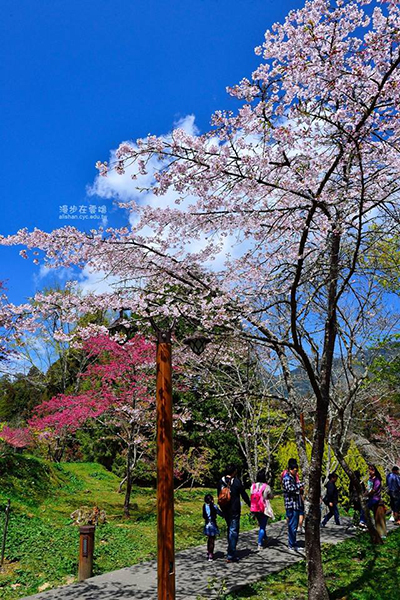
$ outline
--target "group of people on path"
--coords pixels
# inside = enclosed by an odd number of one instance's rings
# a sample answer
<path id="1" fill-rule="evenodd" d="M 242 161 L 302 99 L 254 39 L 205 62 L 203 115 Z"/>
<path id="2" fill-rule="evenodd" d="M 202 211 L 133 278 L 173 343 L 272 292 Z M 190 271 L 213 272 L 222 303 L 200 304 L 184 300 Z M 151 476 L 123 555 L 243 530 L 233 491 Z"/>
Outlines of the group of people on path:
<path id="1" fill-rule="evenodd" d="M 258 549 L 262 549 L 266 536 L 266 526 L 269 518 L 273 518 L 274 516 L 270 501 L 272 497 L 272 491 L 266 480 L 265 469 L 258 472 L 256 480 L 251 487 L 251 499 L 247 493 L 241 481 L 237 476 L 237 468 L 234 464 L 226 467 L 226 473 L 218 483 L 217 494 L 219 507 L 215 502 L 211 494 L 207 494 L 204 499 L 203 512 L 203 517 L 205 521 L 204 533 L 207 537 L 207 559 L 210 561 L 214 559 L 214 551 L 215 539 L 219 532 L 217 524 L 217 515 L 223 516 L 227 525 L 227 539 L 228 543 L 227 554 L 227 563 L 239 562 L 236 551 L 240 528 L 241 499 L 247 504 L 259 523 Z"/>
<path id="2" fill-rule="evenodd" d="M 359 482 L 362 494 L 366 501 L 368 507 L 374 516 L 375 526 L 381 537 L 386 537 L 387 532 L 386 523 L 386 507 L 382 499 L 383 486 L 382 477 L 377 467 L 372 464 L 368 464 L 368 479 L 366 487 L 362 480 L 360 471 L 356 470 L 354 473 Z M 400 475 L 398 466 L 393 466 L 392 470 L 386 475 L 386 488 L 390 501 L 390 506 L 392 513 L 390 519 L 400 526 Z M 349 493 L 350 501 L 354 510 L 355 520 L 354 524 L 362 529 L 366 529 L 367 526 L 365 514 L 361 504 L 359 496 L 354 486 L 350 482 Z"/>
<path id="3" fill-rule="evenodd" d="M 262 550 L 266 541 L 266 527 L 269 519 L 273 519 L 274 515 L 271 502 L 273 496 L 271 488 L 268 482 L 265 469 L 260 470 L 257 475 L 256 481 L 252 483 L 250 498 L 241 481 L 237 476 L 237 468 L 234 464 L 226 468 L 226 474 L 220 479 L 217 489 L 218 505 L 214 503 L 214 499 L 210 493 L 205 496 L 203 508 L 203 517 L 205 521 L 204 532 L 208 539 L 207 544 L 207 559 L 211 561 L 214 557 L 215 538 L 219 533 L 216 516 L 221 515 L 225 520 L 227 525 L 227 563 L 239 562 L 236 551 L 240 528 L 241 504 L 242 499 L 249 507 L 251 512 L 257 520 L 259 527 L 257 550 Z M 296 488 L 292 488 L 292 477 L 291 464 L 289 464 L 288 471 L 283 473 L 285 503 L 291 504 L 291 508 L 287 508 L 293 517 L 289 528 L 289 547 L 292 547 L 290 543 L 292 536 L 291 532 L 295 523 L 296 531 L 298 524 L 298 505 L 303 504 L 295 499 L 294 489 L 298 490 L 298 479 L 294 478 Z"/>
<path id="4" fill-rule="evenodd" d="M 266 527 L 269 519 L 273 519 L 274 515 L 270 501 L 274 495 L 268 482 L 265 469 L 259 471 L 255 481 L 251 486 L 250 498 L 237 474 L 237 466 L 231 465 L 226 468 L 224 476 L 220 479 L 217 489 L 218 507 L 210 493 L 204 497 L 203 516 L 205 522 L 204 533 L 207 537 L 207 560 L 214 560 L 214 549 L 216 536 L 220 533 L 216 522 L 218 515 L 225 519 L 227 526 L 227 538 L 228 544 L 226 561 L 230 563 L 239 561 L 236 551 L 239 536 L 242 499 L 246 503 L 257 520 L 259 527 L 257 549 L 262 550 L 266 540 Z M 297 533 L 302 530 L 302 522 L 304 518 L 304 486 L 299 477 L 297 459 L 291 458 L 281 476 L 288 532 L 288 551 L 295 553 L 301 552 L 297 544 Z M 376 528 L 382 537 L 386 537 L 386 510 L 382 501 L 382 479 L 376 465 L 368 465 L 369 476 L 367 486 L 362 483 L 360 471 L 355 471 L 368 506 L 374 516 Z M 333 516 L 336 525 L 340 525 L 339 508 L 339 492 L 336 484 L 339 476 L 335 473 L 330 473 L 326 486 L 326 493 L 322 501 L 327 506 L 328 511 L 321 522 L 322 529 Z M 385 479 L 392 512 L 392 519 L 400 526 L 400 476 L 398 467 L 394 466 Z M 360 502 L 360 498 L 352 483 L 350 483 L 349 496 L 355 512 L 359 514 L 359 526 L 366 529 L 365 515 Z"/>

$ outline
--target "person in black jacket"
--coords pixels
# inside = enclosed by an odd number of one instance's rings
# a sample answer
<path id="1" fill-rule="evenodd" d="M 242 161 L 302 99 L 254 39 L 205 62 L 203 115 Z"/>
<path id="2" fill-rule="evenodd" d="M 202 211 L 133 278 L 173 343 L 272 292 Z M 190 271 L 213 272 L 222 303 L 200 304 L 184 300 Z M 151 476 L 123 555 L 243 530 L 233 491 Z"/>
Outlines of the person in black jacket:
<path id="1" fill-rule="evenodd" d="M 338 490 L 336 486 L 336 482 L 338 478 L 337 473 L 331 473 L 328 477 L 328 482 L 326 485 L 327 492 L 323 502 L 329 507 L 329 511 L 321 523 L 321 527 L 325 527 L 330 518 L 333 516 L 335 520 L 336 525 L 340 525 L 339 513 L 338 508 Z"/>
<path id="2" fill-rule="evenodd" d="M 229 486 L 230 490 L 230 502 L 225 506 L 221 506 L 222 512 L 227 524 L 227 537 L 228 541 L 227 558 L 227 562 L 239 562 L 236 553 L 236 548 L 238 540 L 240 527 L 241 502 L 240 498 L 243 498 L 247 505 L 250 506 L 250 499 L 241 481 L 237 476 L 237 469 L 235 465 L 229 465 L 225 471 L 226 475 L 222 477 L 218 484 L 217 491 L 218 498 L 222 489 Z"/>
<path id="3" fill-rule="evenodd" d="M 359 527 L 363 529 L 366 528 L 366 524 L 365 515 L 361 503 L 360 498 L 358 494 L 356 489 L 351 480 L 350 479 L 348 495 L 350 503 L 353 509 L 353 527 Z M 361 479 L 361 474 L 359 470 L 355 470 L 354 474 L 360 484 L 362 494 L 365 494 L 366 489 L 364 484 Z"/>

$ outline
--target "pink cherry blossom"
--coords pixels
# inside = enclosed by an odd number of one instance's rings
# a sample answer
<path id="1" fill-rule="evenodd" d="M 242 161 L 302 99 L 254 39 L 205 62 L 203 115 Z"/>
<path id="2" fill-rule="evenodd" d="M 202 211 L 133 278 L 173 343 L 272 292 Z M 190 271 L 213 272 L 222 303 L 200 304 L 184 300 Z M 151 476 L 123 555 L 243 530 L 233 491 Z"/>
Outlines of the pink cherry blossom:
<path id="1" fill-rule="evenodd" d="M 302 372 L 310 387 L 315 432 L 310 463 L 300 434 L 296 434 L 304 473 L 309 482 L 308 496 L 312 518 L 307 521 L 307 549 L 320 542 L 318 525 L 322 458 L 329 410 L 340 414 L 339 400 L 345 398 L 350 408 L 359 381 L 353 358 L 362 356 L 370 338 L 388 327 L 384 314 L 385 297 L 377 284 L 376 272 L 365 259 L 378 246 L 380 238 L 399 229 L 400 116 L 400 7 L 398 1 L 360 0 L 307 0 L 303 8 L 291 11 L 283 23 L 275 23 L 265 34 L 263 44 L 255 49 L 262 62 L 251 74 L 227 90 L 240 104 L 236 111 L 219 110 L 212 116 L 212 129 L 205 134 L 189 133 L 180 127 L 167 136 L 154 136 L 123 143 L 116 152 L 116 163 L 97 162 L 100 175 L 107 177 L 111 170 L 133 173 L 132 189 L 137 191 L 135 199 L 120 206 L 131 211 L 131 228 L 103 228 L 86 233 L 67 226 L 49 233 L 23 230 L 0 240 L 4 246 L 22 245 L 27 253 L 39 250 L 48 268 L 69 267 L 103 273 L 113 278 L 114 293 L 81 295 L 77 293 L 37 295 L 34 308 L 9 307 L 8 314 L 16 329 L 30 329 L 57 306 L 71 322 L 80 314 L 99 309 L 129 310 L 139 318 L 174 322 L 182 318 L 194 328 L 199 326 L 216 340 L 227 335 L 250 338 L 270 349 L 270 361 L 280 366 L 282 381 L 291 404 L 294 427 L 299 420 L 299 405 L 292 379 L 294 366 Z M 332 376 L 335 359 L 339 361 L 345 374 L 342 389 Z M 135 187 L 139 180 L 146 181 L 143 197 Z M 340 417 L 332 421 L 339 427 Z"/>

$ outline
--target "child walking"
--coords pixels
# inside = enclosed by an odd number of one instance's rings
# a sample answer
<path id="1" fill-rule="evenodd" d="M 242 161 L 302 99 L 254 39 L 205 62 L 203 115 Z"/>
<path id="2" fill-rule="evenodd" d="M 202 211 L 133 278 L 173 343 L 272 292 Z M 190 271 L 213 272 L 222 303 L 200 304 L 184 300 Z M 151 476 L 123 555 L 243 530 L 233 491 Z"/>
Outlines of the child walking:
<path id="1" fill-rule="evenodd" d="M 204 499 L 203 512 L 203 517 L 205 521 L 204 532 L 208 539 L 207 542 L 207 557 L 208 561 L 212 561 L 214 558 L 214 552 L 215 540 L 216 536 L 220 534 L 217 524 L 217 515 L 223 516 L 223 514 L 217 505 L 214 504 L 213 498 L 211 494 L 207 494 Z"/>

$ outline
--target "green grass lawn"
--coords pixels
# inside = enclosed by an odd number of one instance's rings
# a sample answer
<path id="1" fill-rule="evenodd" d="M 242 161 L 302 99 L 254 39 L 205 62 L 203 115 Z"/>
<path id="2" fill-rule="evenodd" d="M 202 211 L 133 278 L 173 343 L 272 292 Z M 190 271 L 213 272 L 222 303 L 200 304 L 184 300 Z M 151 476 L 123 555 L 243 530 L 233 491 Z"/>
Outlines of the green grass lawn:
<path id="1" fill-rule="evenodd" d="M 382 546 L 372 546 L 367 533 L 354 538 L 334 546 L 324 545 L 323 550 L 324 571 L 329 592 L 330 600 L 397 600 L 400 596 L 400 528 L 390 534 Z M 255 584 L 247 586 L 237 593 L 225 596 L 225 600 L 307 600 L 307 578 L 304 560 Z"/>
<path id="2" fill-rule="evenodd" d="M 156 498 L 154 489 L 135 487 L 132 494 L 132 510 L 130 519 L 123 518 L 123 494 L 117 494 L 119 479 L 96 463 L 64 463 L 56 465 L 17 454 L 0 459 L 0 533 L 2 533 L 6 500 L 10 497 L 12 509 L 6 548 L 6 564 L 0 575 L 0 599 L 11 600 L 36 593 L 40 590 L 76 581 L 78 554 L 78 528 L 72 525 L 70 515 L 76 508 L 97 506 L 107 512 L 107 523 L 97 526 L 96 533 L 94 570 L 96 575 L 156 557 Z M 394 600 L 399 597 L 400 529 L 390 535 L 382 547 L 372 547 L 366 535 L 345 542 L 335 547 L 324 547 L 324 567 L 332 600 Z M 304 561 L 243 590 L 235 595 L 229 595 L 226 599 L 273 600 L 305 600 L 307 592 L 307 584 Z M 191 490 L 178 490 L 175 494 L 175 529 L 177 550 L 204 543 L 202 509 L 204 493 L 215 490 L 195 489 Z M 241 525 L 242 530 L 254 529 L 255 524 L 245 507 Z M 283 500 L 278 497 L 273 500 L 275 515 L 283 515 Z M 225 533 L 224 521 L 220 519 L 221 536 Z"/>
<path id="3" fill-rule="evenodd" d="M 45 586 L 52 587 L 76 581 L 78 554 L 78 528 L 72 525 L 70 514 L 76 509 L 83 506 L 91 507 L 96 506 L 106 511 L 107 523 L 98 526 L 96 532 L 94 566 L 94 574 L 99 574 L 156 557 L 156 497 L 154 489 L 137 487 L 133 488 L 131 518 L 123 518 L 123 505 L 124 495 L 117 493 L 119 479 L 100 465 L 92 463 L 64 463 L 56 465 L 17 454 L 0 460 L 0 508 L 4 509 L 7 498 L 11 499 L 11 515 L 7 539 L 5 568 L 0 575 L 0 597 L 9 600 L 36 593 Z M 175 542 L 177 550 L 204 543 L 202 509 L 204 494 L 215 490 L 201 489 L 179 490 L 175 493 Z M 255 524 L 246 507 L 242 520 L 242 530 L 253 529 Z M 274 512 L 278 515 L 283 513 L 283 504 L 280 497 L 273 500 Z M 2 509 L 0 521 L 0 533 L 3 528 L 4 514 Z M 220 518 L 221 535 L 224 535 L 224 524 Z"/>

